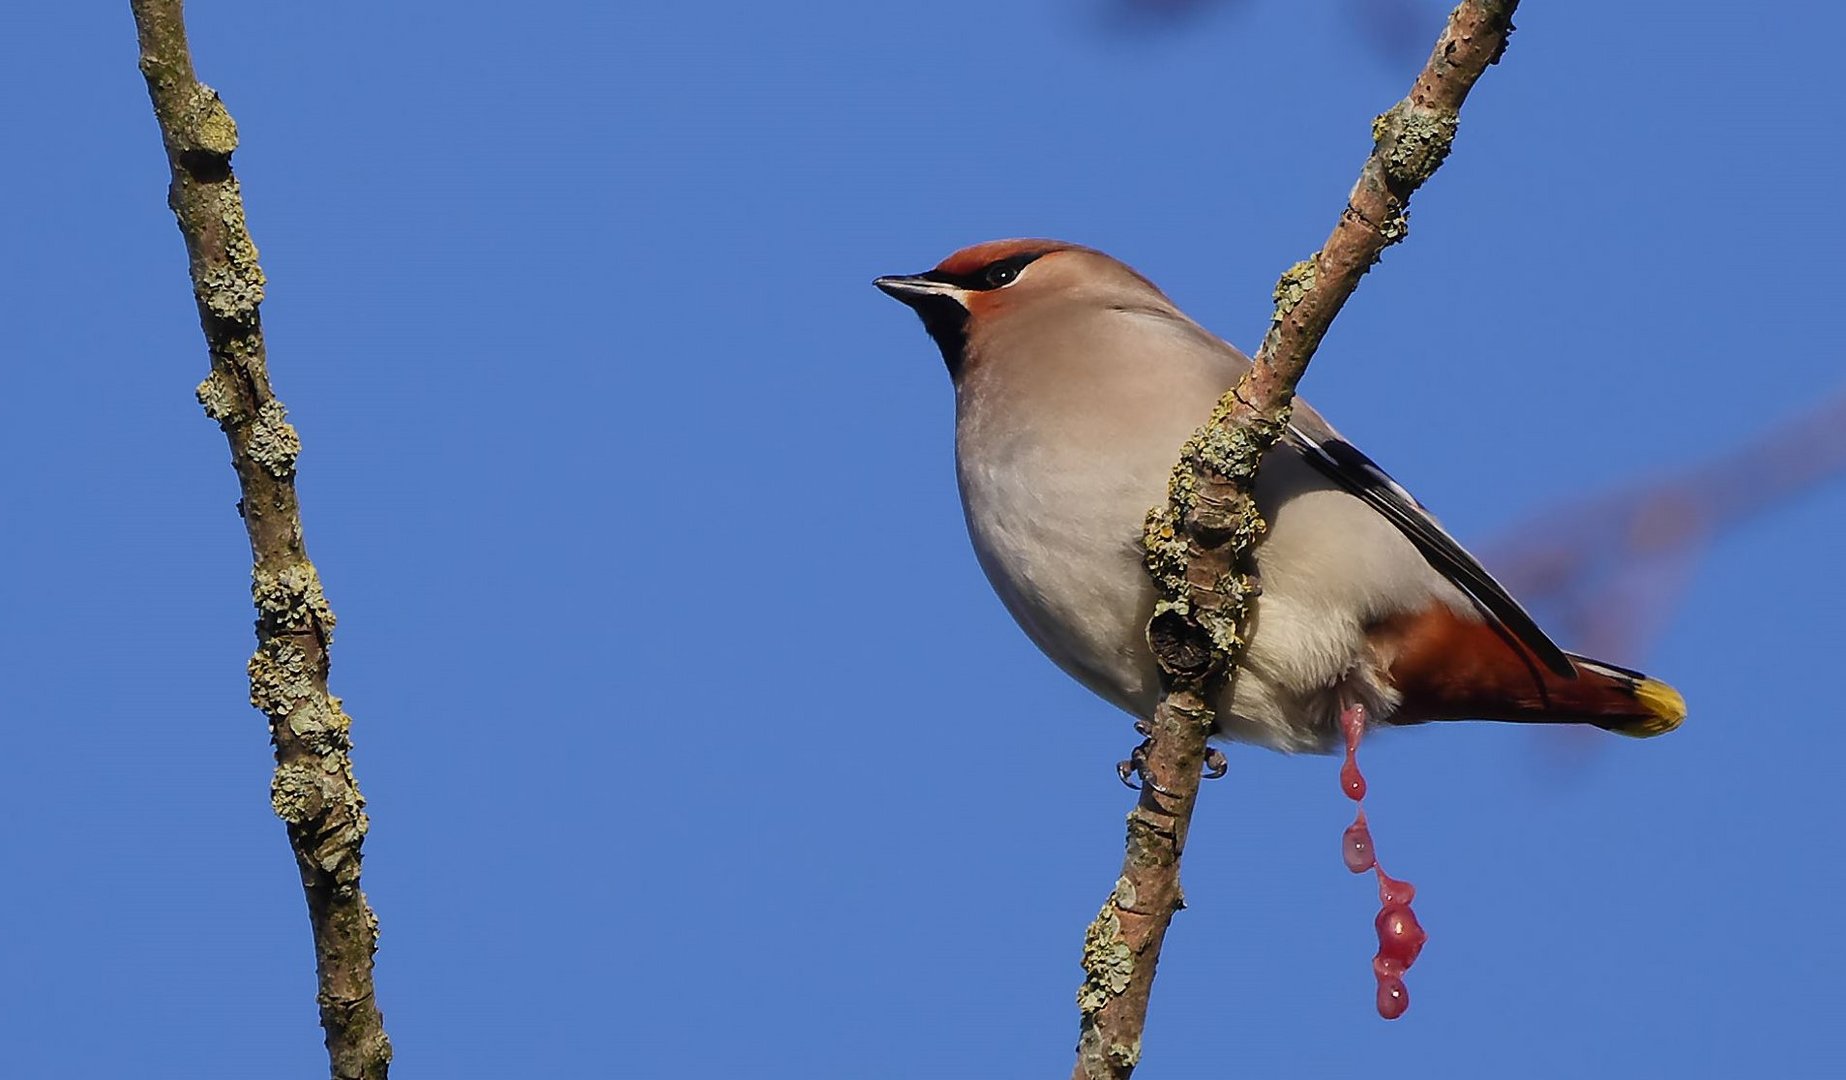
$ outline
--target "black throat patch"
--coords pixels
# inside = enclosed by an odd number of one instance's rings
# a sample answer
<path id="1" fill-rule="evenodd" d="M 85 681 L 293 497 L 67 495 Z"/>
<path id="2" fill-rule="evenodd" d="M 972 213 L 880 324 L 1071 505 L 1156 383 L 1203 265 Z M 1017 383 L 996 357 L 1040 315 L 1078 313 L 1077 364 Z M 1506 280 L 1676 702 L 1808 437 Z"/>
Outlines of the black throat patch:
<path id="1" fill-rule="evenodd" d="M 937 345 L 952 380 L 959 380 L 963 367 L 967 342 L 966 330 L 969 313 L 958 301 L 946 295 L 921 296 L 911 305 L 921 319 L 926 330 Z"/>

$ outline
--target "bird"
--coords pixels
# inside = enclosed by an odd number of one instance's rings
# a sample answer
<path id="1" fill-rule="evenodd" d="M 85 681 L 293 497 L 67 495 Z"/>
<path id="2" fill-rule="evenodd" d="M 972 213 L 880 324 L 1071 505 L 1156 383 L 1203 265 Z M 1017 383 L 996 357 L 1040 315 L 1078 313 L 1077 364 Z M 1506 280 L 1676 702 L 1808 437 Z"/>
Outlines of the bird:
<path id="1" fill-rule="evenodd" d="M 1162 502 L 1181 446 L 1250 367 L 1250 358 L 1188 317 L 1151 280 L 1104 252 L 1059 240 L 1006 238 L 961 248 L 924 273 L 878 277 L 873 285 L 913 309 L 942 355 L 955 392 L 955 462 L 964 517 L 978 563 L 1008 612 L 1039 649 L 1083 686 L 1144 722 L 1155 712 L 1161 683 L 1145 630 L 1158 596 L 1143 563 L 1142 533 L 1148 509 Z M 1215 738 L 1288 752 L 1332 753 L 1342 741 L 1342 717 L 1361 709 L 1366 727 L 1458 720 L 1585 724 L 1639 738 L 1673 731 L 1687 715 L 1683 697 L 1660 679 L 1562 649 L 1409 492 L 1298 397 L 1282 437 L 1260 464 L 1253 496 L 1268 529 L 1253 552 L 1260 585 L 1237 674 L 1216 703 Z"/>

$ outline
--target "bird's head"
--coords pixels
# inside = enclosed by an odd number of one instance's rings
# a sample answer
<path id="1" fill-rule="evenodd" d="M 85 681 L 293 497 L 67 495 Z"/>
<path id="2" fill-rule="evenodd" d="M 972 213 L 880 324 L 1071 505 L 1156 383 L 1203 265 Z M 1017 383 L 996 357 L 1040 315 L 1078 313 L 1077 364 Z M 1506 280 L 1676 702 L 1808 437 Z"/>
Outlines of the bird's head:
<path id="1" fill-rule="evenodd" d="M 1127 265 L 1101 252 L 1062 241 L 1043 239 L 1008 239 L 987 242 L 960 249 L 923 274 L 878 277 L 873 285 L 914 309 L 941 351 L 952 378 L 959 380 L 973 344 L 1002 324 L 1040 314 L 1067 303 L 1131 309 L 1153 307 L 1170 310 L 1172 305 L 1155 286 Z"/>

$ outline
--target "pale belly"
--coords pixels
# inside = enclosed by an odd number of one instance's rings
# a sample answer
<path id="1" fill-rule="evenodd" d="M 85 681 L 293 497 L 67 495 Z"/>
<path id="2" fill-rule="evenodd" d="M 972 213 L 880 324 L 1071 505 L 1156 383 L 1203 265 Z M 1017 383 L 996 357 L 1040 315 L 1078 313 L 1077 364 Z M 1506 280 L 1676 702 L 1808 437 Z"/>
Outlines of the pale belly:
<path id="1" fill-rule="evenodd" d="M 1058 481 L 1058 472 L 1015 458 L 959 471 L 964 508 L 977 559 L 1002 603 L 1034 643 L 1065 671 L 1103 698 L 1136 715 L 1150 715 L 1157 690 L 1157 674 L 1141 633 L 1155 600 L 1152 582 L 1140 568 L 1139 521 L 1124 511 L 1140 500 L 1138 491 L 1116 491 L 1103 498 L 1087 481 L 1081 491 Z"/>
<path id="2" fill-rule="evenodd" d="M 1150 716 L 1158 697 L 1158 676 L 1143 634 L 1156 597 L 1140 559 L 1145 512 L 1163 497 L 1170 462 L 1147 451 L 1137 469 L 1118 446 L 1090 461 L 1070 451 L 1016 444 L 999 453 L 983 453 L 978 468 L 960 461 L 958 472 L 970 533 L 981 566 L 1009 613 L 1048 657 L 1093 692 L 1135 716 Z M 1266 462 L 1258 495 L 1272 531 L 1257 555 L 1264 591 L 1231 699 L 1219 702 L 1221 736 L 1286 751 L 1327 751 L 1335 745 L 1341 696 L 1364 701 L 1380 719 L 1397 704 L 1371 664 L 1363 629 L 1386 599 L 1375 595 L 1379 572 L 1399 570 L 1405 556 L 1426 570 L 1421 558 L 1391 526 L 1351 497 L 1324 484 L 1301 460 L 1279 453 Z"/>

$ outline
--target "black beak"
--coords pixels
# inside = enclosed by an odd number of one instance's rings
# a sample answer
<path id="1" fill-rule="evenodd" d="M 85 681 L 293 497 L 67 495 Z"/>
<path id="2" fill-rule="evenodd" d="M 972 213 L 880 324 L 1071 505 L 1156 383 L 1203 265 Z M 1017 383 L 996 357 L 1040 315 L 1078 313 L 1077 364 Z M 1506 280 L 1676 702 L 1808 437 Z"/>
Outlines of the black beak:
<path id="1" fill-rule="evenodd" d="M 888 295 L 914 308 L 926 303 L 933 297 L 950 297 L 959 290 L 954 286 L 931 278 L 925 275 L 887 276 L 876 278 L 873 284 Z"/>
<path id="2" fill-rule="evenodd" d="M 918 275 L 878 277 L 873 283 L 880 290 L 910 307 L 917 313 L 929 334 L 939 347 L 952 378 L 959 378 L 966 346 L 966 326 L 969 314 L 961 298 L 967 293 L 964 289 L 940 278 L 936 272 Z"/>

